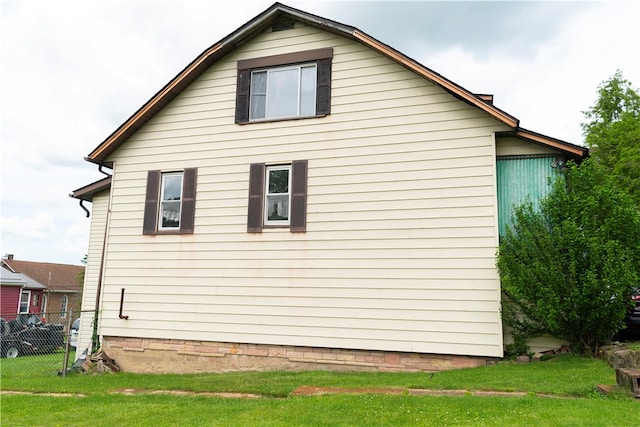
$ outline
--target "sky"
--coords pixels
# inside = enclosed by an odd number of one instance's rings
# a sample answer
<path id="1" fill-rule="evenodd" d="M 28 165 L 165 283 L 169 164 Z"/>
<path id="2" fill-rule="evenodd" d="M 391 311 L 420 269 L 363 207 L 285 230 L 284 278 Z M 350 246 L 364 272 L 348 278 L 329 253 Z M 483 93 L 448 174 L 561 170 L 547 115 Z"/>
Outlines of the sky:
<path id="1" fill-rule="evenodd" d="M 271 6 L 275 1 L 182 0 L 146 1 L 103 0 L 81 1 L 0 0 L 0 255 L 14 254 L 15 259 L 80 265 L 87 248 L 90 220 L 69 193 L 104 177 L 85 157 L 199 54 Z M 598 85 L 620 70 L 636 89 L 640 86 L 640 25 L 640 1 L 566 2 L 355 1 L 280 1 L 288 6 L 355 27 L 474 93 L 494 94 L 494 105 L 519 119 L 521 127 L 576 144 L 584 143 L 581 128 L 585 111 L 596 102 Z"/>

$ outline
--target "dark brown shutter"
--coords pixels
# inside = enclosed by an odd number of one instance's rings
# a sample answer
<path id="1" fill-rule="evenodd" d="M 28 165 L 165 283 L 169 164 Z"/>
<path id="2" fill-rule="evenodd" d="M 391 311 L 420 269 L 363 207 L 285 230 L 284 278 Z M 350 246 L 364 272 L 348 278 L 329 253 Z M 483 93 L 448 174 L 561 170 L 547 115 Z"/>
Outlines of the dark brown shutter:
<path id="1" fill-rule="evenodd" d="M 160 170 L 154 170 L 152 171 L 148 171 L 145 201 L 143 225 L 143 234 L 155 234 L 157 230 L 158 208 L 159 191 L 161 176 Z"/>
<path id="2" fill-rule="evenodd" d="M 316 115 L 323 115 L 330 114 L 331 102 L 331 58 L 327 58 L 318 60 L 317 67 L 317 83 L 316 106 Z"/>
<path id="3" fill-rule="evenodd" d="M 292 182 L 291 207 L 290 232 L 306 232 L 306 216 L 307 194 L 307 177 L 308 161 L 306 160 L 292 161 Z"/>
<path id="4" fill-rule="evenodd" d="M 197 168 L 188 168 L 184 170 L 183 179 L 182 202 L 180 225 L 180 233 L 189 234 L 194 233 L 195 206 L 196 194 Z"/>
<path id="5" fill-rule="evenodd" d="M 249 232 L 258 233 L 262 231 L 263 225 L 263 203 L 264 197 L 265 163 L 259 163 L 250 165 L 248 210 L 247 223 L 247 231 Z"/>
<path id="6" fill-rule="evenodd" d="M 239 69 L 237 73 L 237 82 L 236 105 L 235 123 L 244 123 L 249 121 L 250 88 L 251 78 L 251 69 Z"/>

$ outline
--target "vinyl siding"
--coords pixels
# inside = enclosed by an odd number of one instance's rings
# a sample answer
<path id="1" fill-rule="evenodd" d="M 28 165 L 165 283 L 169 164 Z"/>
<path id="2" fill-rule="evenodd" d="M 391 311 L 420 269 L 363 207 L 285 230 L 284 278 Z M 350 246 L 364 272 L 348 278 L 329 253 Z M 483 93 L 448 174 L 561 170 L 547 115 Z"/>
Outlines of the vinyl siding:
<path id="1" fill-rule="evenodd" d="M 96 304 L 97 292 L 105 231 L 109 206 L 110 191 L 105 191 L 93 197 L 90 219 L 91 223 L 87 257 L 87 264 L 85 270 L 85 279 L 83 287 L 82 302 L 82 311 L 76 355 L 78 358 L 84 349 L 90 347 L 93 330 L 94 311 Z"/>
<path id="2" fill-rule="evenodd" d="M 20 299 L 22 290 L 22 286 L 6 285 L 0 287 L 1 296 L 0 301 L 0 315 L 7 318 L 7 320 L 12 320 L 18 312 L 19 308 Z"/>
<path id="3" fill-rule="evenodd" d="M 522 155 L 529 155 L 556 154 L 560 156 L 563 155 L 552 148 L 543 146 L 535 143 L 524 141 L 518 138 L 512 137 L 497 138 L 497 156 Z"/>
<path id="4" fill-rule="evenodd" d="M 491 356 L 502 356 L 499 283 L 495 265 L 497 226 L 494 131 L 507 130 L 499 123 L 400 66 L 357 43 L 308 27 L 262 34 L 214 65 L 114 153 L 113 201 L 104 280 L 103 314 L 100 331 L 102 335 L 166 338 Z M 332 114 L 323 118 L 234 125 L 236 60 L 326 47 L 333 47 Z M 288 229 L 266 229 L 261 233 L 246 233 L 249 164 L 259 162 L 278 163 L 308 159 L 307 233 L 290 233 Z M 151 169 L 173 170 L 198 167 L 195 234 L 142 236 L 142 225 L 146 172 Z M 118 320 L 121 287 L 127 290 L 123 309 L 130 320 Z M 88 267 L 88 274 L 94 281 L 95 273 Z"/>

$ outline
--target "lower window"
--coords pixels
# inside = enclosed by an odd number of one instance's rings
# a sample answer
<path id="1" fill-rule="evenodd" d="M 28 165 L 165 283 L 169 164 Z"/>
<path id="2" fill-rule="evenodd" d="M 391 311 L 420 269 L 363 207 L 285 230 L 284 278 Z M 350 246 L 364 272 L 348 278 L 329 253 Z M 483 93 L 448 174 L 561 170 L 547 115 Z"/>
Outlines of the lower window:
<path id="1" fill-rule="evenodd" d="M 164 172 L 156 170 L 148 171 L 143 226 L 143 234 L 194 233 L 195 200 L 197 169 L 189 168 L 181 171 L 172 171 Z"/>
<path id="2" fill-rule="evenodd" d="M 261 232 L 263 228 L 288 227 L 291 232 L 306 232 L 307 174 L 308 162 L 304 159 L 287 164 L 269 165 L 262 163 L 252 164 L 250 168 L 247 232 Z"/>
<path id="3" fill-rule="evenodd" d="M 265 209 L 265 225 L 289 225 L 290 209 L 290 193 L 289 193 L 291 173 L 291 165 L 285 166 L 271 166 L 266 168 L 266 186 Z"/>

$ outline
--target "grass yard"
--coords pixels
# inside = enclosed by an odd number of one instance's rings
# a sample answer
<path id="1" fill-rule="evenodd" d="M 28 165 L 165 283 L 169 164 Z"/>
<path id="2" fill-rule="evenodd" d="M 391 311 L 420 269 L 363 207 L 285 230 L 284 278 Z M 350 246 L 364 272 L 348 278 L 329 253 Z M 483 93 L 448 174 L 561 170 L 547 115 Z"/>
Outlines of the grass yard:
<path id="1" fill-rule="evenodd" d="M 505 362 L 489 367 L 434 373 L 340 373 L 318 372 L 260 372 L 186 375 L 142 375 L 125 373 L 94 376 L 75 374 L 62 378 L 54 375 L 35 377 L 21 374 L 13 365 L 21 359 L 2 359 L 0 425 L 5 426 L 199 426 L 214 425 L 235 426 L 414 426 L 481 425 L 492 426 L 571 425 L 640 426 L 640 402 L 620 391 L 604 398 L 594 390 L 597 384 L 615 385 L 615 373 L 604 361 L 594 359 L 564 356 L 544 362 L 525 364 Z M 344 393 L 316 395 L 299 395 L 294 392 L 302 386 L 359 389 L 396 389 L 398 394 L 370 393 Z M 467 390 L 457 395 L 416 395 L 414 390 Z M 525 392 L 524 395 L 477 395 L 476 391 Z M 245 397 L 222 397 L 211 393 L 243 393 Z M 30 394 L 6 394 L 8 390 L 26 392 Z"/>

